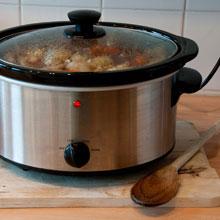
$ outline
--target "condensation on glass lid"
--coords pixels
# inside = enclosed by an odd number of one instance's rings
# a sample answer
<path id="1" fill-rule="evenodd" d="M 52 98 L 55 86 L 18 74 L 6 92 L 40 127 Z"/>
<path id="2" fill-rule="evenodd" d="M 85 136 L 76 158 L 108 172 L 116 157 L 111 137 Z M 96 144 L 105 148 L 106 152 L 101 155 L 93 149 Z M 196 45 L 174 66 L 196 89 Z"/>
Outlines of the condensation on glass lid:
<path id="1" fill-rule="evenodd" d="M 122 70 L 145 66 L 157 63 L 167 59 L 175 54 L 176 50 L 176 45 L 165 39 L 142 32 L 120 28 L 120 31 L 115 31 L 116 28 L 104 27 L 107 34 L 103 37 L 94 39 L 87 39 L 79 38 L 69 39 L 63 36 L 63 31 L 61 26 L 56 28 L 47 28 L 50 33 L 45 36 L 44 31 L 34 31 L 16 36 L 0 44 L 3 52 L 0 53 L 0 58 L 13 64 L 34 69 L 54 71 L 73 72 L 98 72 L 105 71 Z M 51 39 L 51 34 L 54 37 Z"/>

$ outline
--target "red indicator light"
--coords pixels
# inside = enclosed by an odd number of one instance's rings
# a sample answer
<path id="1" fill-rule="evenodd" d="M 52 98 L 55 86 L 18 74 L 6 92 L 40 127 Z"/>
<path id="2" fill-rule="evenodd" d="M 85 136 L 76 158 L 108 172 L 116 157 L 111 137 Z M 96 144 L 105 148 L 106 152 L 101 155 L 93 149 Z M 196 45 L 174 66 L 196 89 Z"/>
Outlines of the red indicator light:
<path id="1" fill-rule="evenodd" d="M 73 103 L 74 107 L 80 107 L 81 105 L 80 101 L 79 100 L 75 100 Z"/>

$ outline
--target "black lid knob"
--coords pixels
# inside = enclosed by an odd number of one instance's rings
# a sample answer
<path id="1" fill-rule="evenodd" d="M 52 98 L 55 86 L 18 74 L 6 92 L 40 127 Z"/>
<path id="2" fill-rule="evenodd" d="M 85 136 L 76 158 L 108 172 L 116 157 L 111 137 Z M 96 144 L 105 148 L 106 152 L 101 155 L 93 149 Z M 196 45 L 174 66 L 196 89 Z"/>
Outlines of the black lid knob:
<path id="1" fill-rule="evenodd" d="M 77 11 L 72 11 L 68 13 L 68 16 L 70 20 L 73 24 L 84 24 L 86 23 L 93 24 L 97 23 L 100 17 L 101 17 L 101 13 L 97 11 L 91 10 L 75 10 Z"/>
<path id="2" fill-rule="evenodd" d="M 64 34 L 69 38 L 71 38 L 75 36 L 86 38 L 96 38 L 101 37 L 105 35 L 105 32 L 103 28 L 98 27 L 94 27 L 94 24 L 96 24 L 101 16 L 101 13 L 97 11 L 89 10 L 75 10 L 77 11 L 72 11 L 68 13 L 68 16 L 72 24 L 75 24 L 75 27 L 71 28 L 68 28 L 64 30 Z"/>

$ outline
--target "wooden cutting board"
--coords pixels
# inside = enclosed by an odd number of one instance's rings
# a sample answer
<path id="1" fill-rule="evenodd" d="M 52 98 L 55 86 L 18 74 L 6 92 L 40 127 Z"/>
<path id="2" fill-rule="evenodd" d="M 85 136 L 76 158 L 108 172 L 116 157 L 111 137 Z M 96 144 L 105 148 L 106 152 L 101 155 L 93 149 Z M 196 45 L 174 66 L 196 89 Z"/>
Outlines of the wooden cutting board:
<path id="1" fill-rule="evenodd" d="M 118 174 L 95 175 L 86 175 L 64 176 L 48 174 L 32 171 L 25 171 L 1 159 L 0 162 L 0 208 L 12 208 L 43 207 L 138 207 L 130 198 L 130 190 L 133 184 L 148 173 L 171 162 L 195 140 L 199 137 L 199 134 L 190 122 L 177 122 L 177 139 L 176 146 L 173 152 L 167 157 L 155 163 L 152 163 L 138 171 L 123 172 Z M 214 168 L 211 168 L 203 150 L 195 155 L 181 170 L 180 179 L 181 184 L 178 192 L 175 198 L 163 206 L 166 207 L 211 207 L 220 205 L 220 179 Z"/>

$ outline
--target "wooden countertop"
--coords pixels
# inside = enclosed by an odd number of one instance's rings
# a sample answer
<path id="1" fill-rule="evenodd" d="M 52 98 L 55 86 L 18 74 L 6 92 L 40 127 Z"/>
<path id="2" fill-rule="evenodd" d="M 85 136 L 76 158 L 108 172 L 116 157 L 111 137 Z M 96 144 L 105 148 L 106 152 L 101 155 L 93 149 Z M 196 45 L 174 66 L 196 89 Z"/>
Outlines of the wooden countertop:
<path id="1" fill-rule="evenodd" d="M 100 220 L 107 219 L 127 219 L 125 220 L 134 219 L 164 219 L 162 220 L 171 219 L 202 219 L 211 220 L 220 219 L 220 207 L 212 208 L 153 208 L 141 207 L 139 208 L 56 208 L 16 209 L 0 209 L 0 219 L 9 220 L 17 219 L 20 220 L 31 220 L 38 219 L 42 220 L 53 219 L 53 220 L 60 219 L 81 219 L 79 220 L 88 219 Z M 187 120 L 193 122 L 199 132 L 203 132 L 217 120 L 220 120 L 220 96 L 189 95 L 183 95 L 180 99 L 178 105 L 177 120 Z M 220 131 L 205 145 L 205 151 L 211 166 L 215 168 L 220 176 Z"/>

